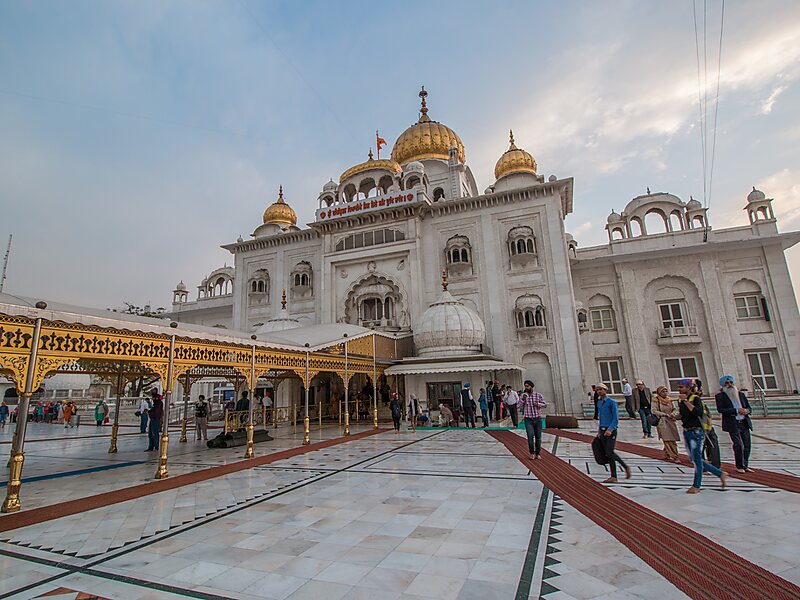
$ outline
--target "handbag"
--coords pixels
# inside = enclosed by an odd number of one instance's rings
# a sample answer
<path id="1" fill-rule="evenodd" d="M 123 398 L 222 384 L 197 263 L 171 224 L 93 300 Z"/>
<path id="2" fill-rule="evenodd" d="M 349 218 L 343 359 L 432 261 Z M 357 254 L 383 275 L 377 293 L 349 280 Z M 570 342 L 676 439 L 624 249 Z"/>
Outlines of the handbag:
<path id="1" fill-rule="evenodd" d="M 138 410 L 134 413 L 136 417 L 140 417 L 142 413 Z"/>
<path id="2" fill-rule="evenodd" d="M 595 460 L 600 465 L 604 465 L 609 463 L 609 459 L 606 455 L 604 446 L 602 441 L 599 437 L 595 437 L 592 442 L 591 445 Z"/>
<path id="3" fill-rule="evenodd" d="M 658 426 L 661 420 L 659 416 L 651 413 L 652 414 L 647 415 L 647 421 L 649 425 L 654 426 Z"/>

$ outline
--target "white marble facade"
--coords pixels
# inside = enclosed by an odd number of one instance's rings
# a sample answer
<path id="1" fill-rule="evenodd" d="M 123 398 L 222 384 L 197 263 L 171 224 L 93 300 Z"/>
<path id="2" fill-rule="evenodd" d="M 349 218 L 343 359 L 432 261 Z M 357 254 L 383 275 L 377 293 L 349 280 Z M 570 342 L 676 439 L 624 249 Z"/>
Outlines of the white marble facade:
<path id="1" fill-rule="evenodd" d="M 783 251 L 800 240 L 800 232 L 779 233 L 770 200 L 755 189 L 747 198 L 748 225 L 724 230 L 710 230 L 706 211 L 695 201 L 684 202 L 671 194 L 655 193 L 634 198 L 621 214 L 614 212 L 608 217 L 609 244 L 581 249 L 564 228 L 564 219 L 573 209 L 573 179 L 538 176 L 535 159 L 512 142 L 495 167 L 496 182 L 480 194 L 465 158 L 464 146 L 455 132 L 429 118 L 423 91 L 420 118 L 397 139 L 389 159 L 370 159 L 345 171 L 338 182 L 326 182 L 318 199 L 317 219 L 302 230 L 283 195 L 267 209 L 252 238 L 223 246 L 234 255 L 234 267 L 214 271 L 199 286 L 198 300 L 190 300 L 184 283 L 175 289 L 172 315 L 177 320 L 253 332 L 281 315 L 281 291 L 286 290 L 289 315 L 301 325 L 346 322 L 376 328 L 403 337 L 413 334 L 427 308 L 440 297 L 442 272 L 447 269 L 450 293 L 484 320 L 486 336 L 480 352 L 523 367 L 521 373 L 504 378 L 520 386 L 522 378 L 533 378 L 540 390 L 577 415 L 589 384 L 603 379 L 616 390 L 622 377 L 645 379 L 652 386 L 675 379 L 677 372 L 713 381 L 724 371 L 746 382 L 755 377 L 770 392 L 791 392 L 800 386 L 800 318 Z M 491 374 L 466 374 L 460 379 L 478 384 Z M 379 201 L 401 198 L 381 208 Z"/>

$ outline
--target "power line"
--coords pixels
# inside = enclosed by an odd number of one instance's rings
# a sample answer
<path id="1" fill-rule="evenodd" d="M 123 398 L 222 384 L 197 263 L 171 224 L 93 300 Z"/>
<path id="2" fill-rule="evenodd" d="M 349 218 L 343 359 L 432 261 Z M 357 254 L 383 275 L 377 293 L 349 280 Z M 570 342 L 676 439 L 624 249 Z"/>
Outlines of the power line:
<path id="1" fill-rule="evenodd" d="M 705 124 L 703 110 L 701 72 L 697 18 L 696 0 L 693 0 L 693 14 L 696 49 L 697 76 L 698 84 L 698 102 L 702 159 L 703 193 L 703 204 L 706 205 L 706 153 L 705 142 L 706 138 L 705 131 Z"/>
<path id="2" fill-rule="evenodd" d="M 717 119 L 719 104 L 719 92 L 721 76 L 721 64 L 724 24 L 725 4 L 725 0 L 722 0 L 721 9 L 720 32 L 719 39 L 718 62 L 718 69 L 716 91 L 715 96 L 714 121 L 712 143 L 712 148 L 710 166 L 708 204 L 710 208 L 712 195 L 713 173 L 714 175 L 715 154 L 717 131 Z"/>

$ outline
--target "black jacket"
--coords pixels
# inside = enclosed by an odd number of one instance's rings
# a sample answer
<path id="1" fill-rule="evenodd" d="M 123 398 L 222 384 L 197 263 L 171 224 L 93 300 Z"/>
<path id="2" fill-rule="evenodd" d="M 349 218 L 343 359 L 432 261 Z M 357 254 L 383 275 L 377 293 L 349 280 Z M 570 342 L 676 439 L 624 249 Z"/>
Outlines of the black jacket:
<path id="1" fill-rule="evenodd" d="M 722 414 L 722 430 L 728 432 L 735 431 L 737 427 L 736 419 L 737 411 L 730 398 L 724 390 L 720 388 L 720 392 L 716 394 L 715 398 L 718 413 Z M 742 391 L 738 391 L 739 399 L 742 407 L 751 410 L 749 402 L 746 396 Z M 744 421 L 748 429 L 752 430 L 752 423 L 749 415 L 746 415 Z"/>

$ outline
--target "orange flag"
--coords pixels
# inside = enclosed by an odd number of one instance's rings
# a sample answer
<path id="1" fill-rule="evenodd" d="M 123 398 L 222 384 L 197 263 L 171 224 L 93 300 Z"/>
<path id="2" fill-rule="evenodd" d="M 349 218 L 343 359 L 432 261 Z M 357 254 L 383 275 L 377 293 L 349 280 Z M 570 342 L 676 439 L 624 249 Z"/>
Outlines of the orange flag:
<path id="1" fill-rule="evenodd" d="M 379 136 L 379 133 L 377 129 L 376 131 L 376 141 L 378 156 L 379 159 L 380 157 L 380 152 L 381 148 L 387 144 L 386 140 Z"/>

